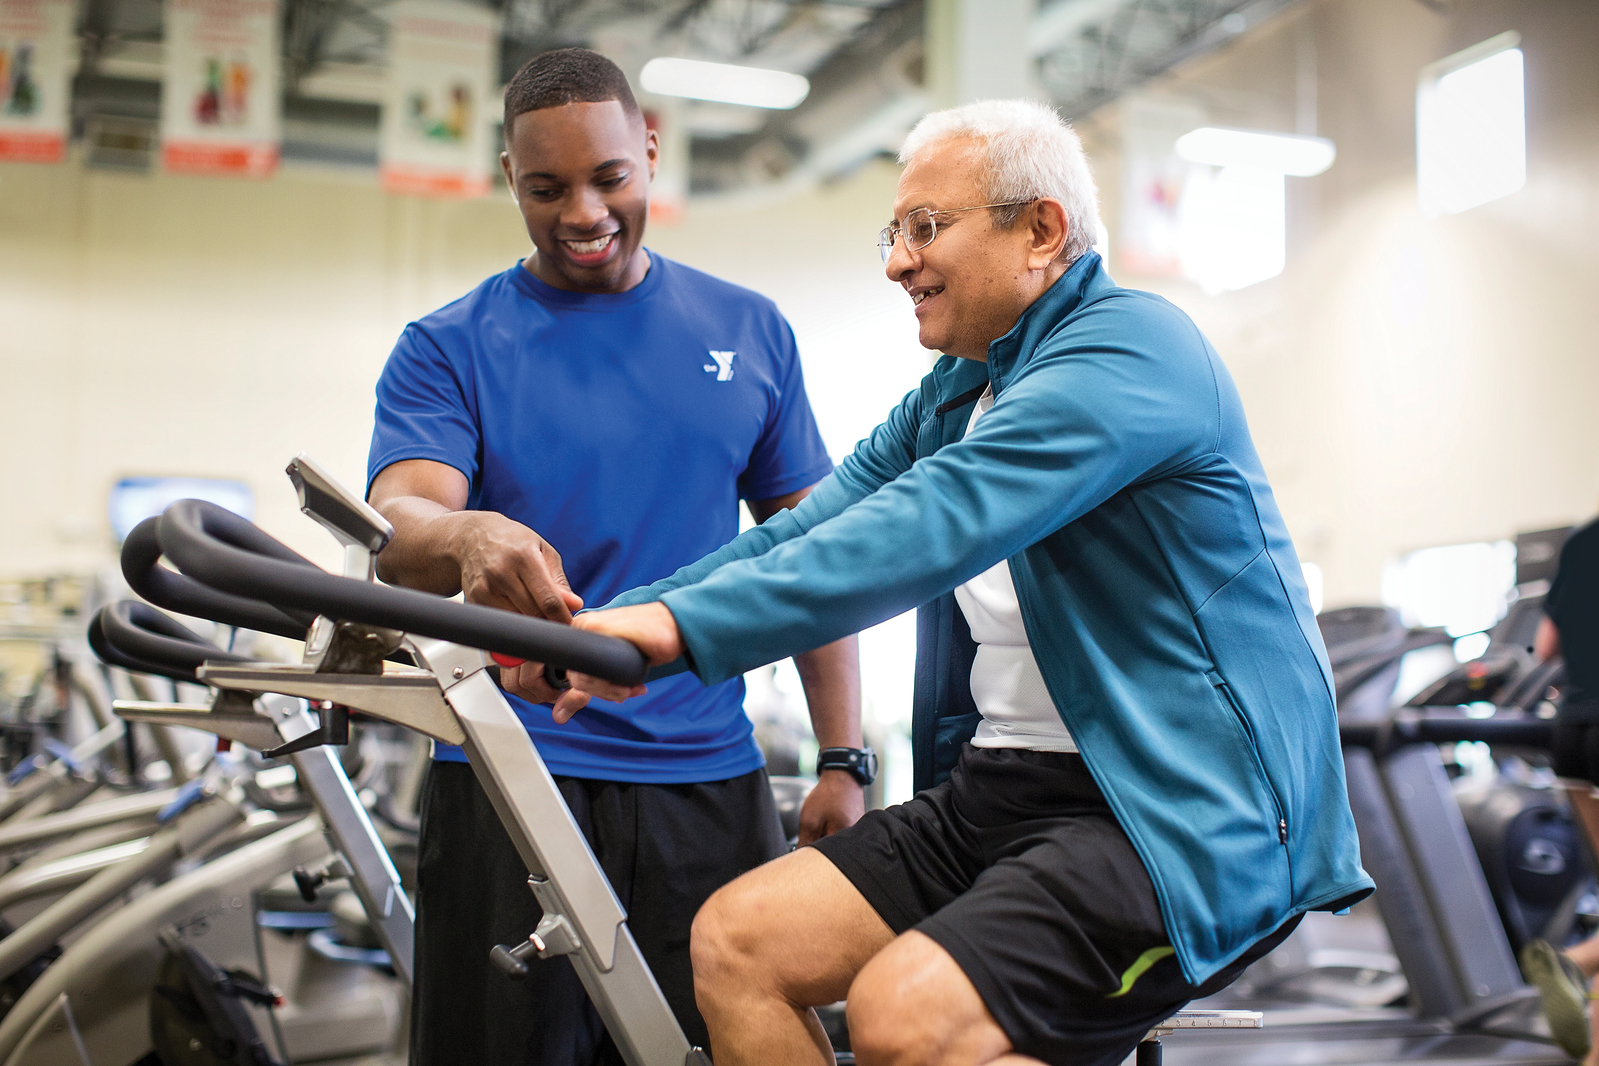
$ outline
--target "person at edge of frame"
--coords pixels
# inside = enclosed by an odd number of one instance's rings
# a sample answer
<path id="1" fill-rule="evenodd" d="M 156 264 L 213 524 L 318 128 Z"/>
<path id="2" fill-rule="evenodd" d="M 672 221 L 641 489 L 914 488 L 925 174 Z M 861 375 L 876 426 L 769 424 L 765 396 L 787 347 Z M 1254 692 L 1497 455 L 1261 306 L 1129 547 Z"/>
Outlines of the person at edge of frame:
<path id="1" fill-rule="evenodd" d="M 1599 518 L 1572 532 L 1561 548 L 1557 569 L 1544 603 L 1544 616 L 1535 635 L 1534 654 L 1543 663 L 1563 656 L 1566 676 L 1554 724 L 1553 766 L 1595 854 L 1599 854 L 1599 698 Z M 1599 973 L 1599 938 L 1599 934 L 1563 951 L 1538 938 L 1522 948 L 1521 961 L 1525 974 L 1540 990 L 1544 1012 L 1552 1034 L 1563 1050 L 1588 1066 L 1599 1066 L 1599 1050 L 1590 1036 L 1599 1024 L 1599 1002 L 1594 1002 L 1595 978 Z"/>
<path id="2" fill-rule="evenodd" d="M 920 606 L 913 730 L 917 796 L 743 876 L 712 896 L 694 923 L 695 986 L 717 1066 L 792 1066 L 833 1061 L 813 1007 L 846 998 L 851 1045 L 860 1064 L 1113 1066 L 1154 1026 L 1191 999 L 1214 993 L 1289 934 L 1306 910 L 1340 910 L 1369 895 L 1344 780 L 1330 672 L 1296 555 L 1252 444 L 1237 391 L 1217 354 L 1184 313 L 1154 295 L 1117 287 L 1091 245 L 1099 223 L 1092 179 L 1075 133 L 1047 106 L 992 100 L 926 116 L 907 138 L 891 223 L 880 236 L 888 276 L 914 303 L 921 344 L 944 353 L 928 376 L 804 503 L 672 576 L 575 618 L 576 627 L 632 640 L 664 674 L 687 668 L 709 683 Z M 590 694 L 617 700 L 644 692 L 576 675 L 553 717 L 570 721 Z"/>
<path id="3" fill-rule="evenodd" d="M 741 497 L 759 522 L 799 503 L 832 468 L 808 402 L 792 330 L 770 300 L 649 251 L 642 244 L 658 148 L 621 70 L 592 50 L 562 49 L 531 58 L 506 89 L 504 173 L 535 250 L 464 297 L 406 326 L 379 380 L 367 496 L 397 530 L 376 563 L 384 581 L 564 622 L 582 605 L 666 575 L 736 536 Z M 628 912 L 641 949 L 692 1044 L 708 1039 L 694 1002 L 688 947 L 692 916 L 716 887 L 787 850 L 737 677 L 708 686 L 685 674 L 641 704 L 605 705 L 578 730 L 556 728 L 535 668 L 504 669 L 501 681 Z M 514 984 L 489 963 L 492 945 L 523 941 L 541 917 L 519 858 L 459 749 L 438 746 L 423 798 L 411 1045 L 413 1066 L 568 1066 L 621 1061 L 568 960 L 533 961 L 530 977 Z M 795 658 L 820 746 L 861 748 L 856 638 L 840 638 Z M 852 824 L 863 811 L 862 785 L 847 772 L 825 769 L 801 812 L 804 843 Z"/>

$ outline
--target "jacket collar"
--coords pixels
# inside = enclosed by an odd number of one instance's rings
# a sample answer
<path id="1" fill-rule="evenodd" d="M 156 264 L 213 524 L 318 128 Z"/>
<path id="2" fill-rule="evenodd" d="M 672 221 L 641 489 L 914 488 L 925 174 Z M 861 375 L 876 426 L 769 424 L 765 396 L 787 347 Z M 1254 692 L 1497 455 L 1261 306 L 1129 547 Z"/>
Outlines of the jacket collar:
<path id="1" fill-rule="evenodd" d="M 1051 333 L 1094 292 L 1113 285 L 1097 252 L 1089 251 L 1080 258 L 1023 312 L 1012 329 L 989 345 L 986 365 L 991 386 L 997 395 L 1043 341 Z"/>

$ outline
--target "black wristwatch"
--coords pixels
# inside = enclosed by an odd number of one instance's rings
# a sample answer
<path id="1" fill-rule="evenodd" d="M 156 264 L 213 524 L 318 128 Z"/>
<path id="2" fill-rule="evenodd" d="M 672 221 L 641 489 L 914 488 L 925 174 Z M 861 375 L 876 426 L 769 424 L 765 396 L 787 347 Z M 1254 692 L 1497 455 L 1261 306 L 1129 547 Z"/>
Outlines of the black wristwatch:
<path id="1" fill-rule="evenodd" d="M 876 752 L 871 748 L 830 747 L 821 749 L 818 755 L 816 770 L 818 774 L 825 770 L 837 769 L 848 772 L 862 787 L 872 785 L 878 773 L 878 761 Z"/>

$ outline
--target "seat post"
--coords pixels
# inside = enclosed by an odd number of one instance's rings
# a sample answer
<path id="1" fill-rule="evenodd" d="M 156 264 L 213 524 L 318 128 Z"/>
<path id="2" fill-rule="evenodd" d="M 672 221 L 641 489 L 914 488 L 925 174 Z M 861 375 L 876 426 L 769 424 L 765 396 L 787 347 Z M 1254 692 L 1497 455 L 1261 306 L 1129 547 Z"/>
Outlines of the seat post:
<path id="1" fill-rule="evenodd" d="M 1135 1060 L 1135 1066 L 1161 1066 L 1163 1057 L 1163 1046 L 1158 1036 L 1149 1036 L 1137 1045 Z"/>

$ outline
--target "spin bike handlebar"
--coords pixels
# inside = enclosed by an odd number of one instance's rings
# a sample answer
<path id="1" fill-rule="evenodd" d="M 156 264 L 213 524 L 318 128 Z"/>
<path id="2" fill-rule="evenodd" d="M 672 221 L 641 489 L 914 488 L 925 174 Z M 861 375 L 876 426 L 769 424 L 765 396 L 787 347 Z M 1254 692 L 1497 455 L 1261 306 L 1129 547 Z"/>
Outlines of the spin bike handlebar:
<path id="1" fill-rule="evenodd" d="M 185 500 L 172 504 L 159 519 L 158 538 L 163 553 L 182 573 L 215 590 L 250 600 L 259 600 L 284 611 L 295 610 L 427 636 L 510 657 L 541 662 L 559 669 L 575 670 L 625 686 L 641 683 L 649 666 L 643 654 L 629 642 L 481 605 L 463 604 L 428 593 L 345 578 L 305 564 L 303 559 L 248 521 L 207 501 Z"/>
<path id="2" fill-rule="evenodd" d="M 166 677 L 172 680 L 199 684 L 198 678 L 193 671 L 143 660 L 128 654 L 111 643 L 105 635 L 103 628 L 104 617 L 109 608 L 101 608 L 92 618 L 88 627 L 87 638 L 92 651 L 105 664 L 119 667 L 134 672 Z"/>
<path id="3" fill-rule="evenodd" d="M 193 617 L 205 618 L 229 625 L 304 641 L 315 614 L 296 610 L 285 611 L 261 601 L 227 594 L 159 565 L 163 552 L 158 535 L 159 517 L 142 520 L 125 539 L 121 553 L 121 569 L 131 589 L 152 604 Z M 273 540 L 273 557 L 320 571 L 314 564 Z"/>
<path id="4" fill-rule="evenodd" d="M 107 643 L 125 657 L 148 665 L 164 667 L 170 676 L 181 673 L 183 680 L 196 681 L 195 671 L 206 662 L 249 663 L 251 658 L 221 649 L 162 612 L 139 602 L 124 600 L 110 605 L 97 614 L 101 631 Z"/>

